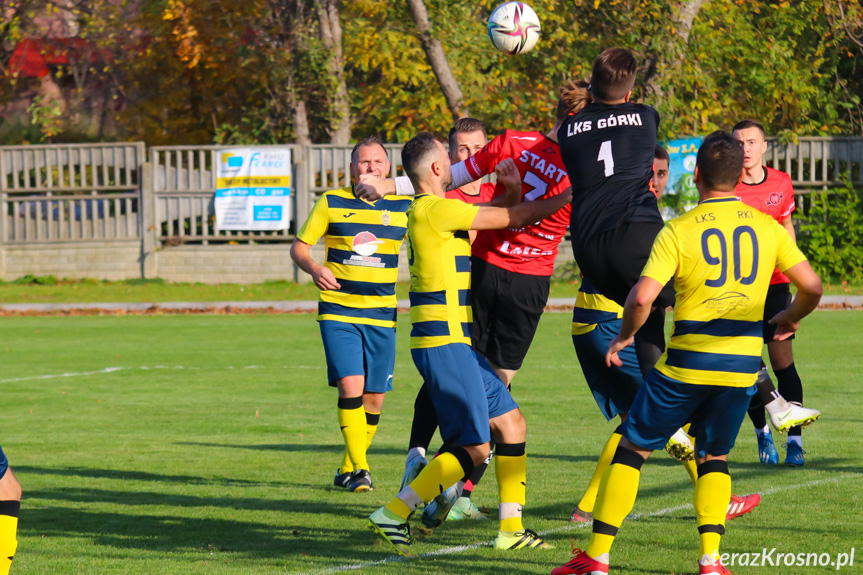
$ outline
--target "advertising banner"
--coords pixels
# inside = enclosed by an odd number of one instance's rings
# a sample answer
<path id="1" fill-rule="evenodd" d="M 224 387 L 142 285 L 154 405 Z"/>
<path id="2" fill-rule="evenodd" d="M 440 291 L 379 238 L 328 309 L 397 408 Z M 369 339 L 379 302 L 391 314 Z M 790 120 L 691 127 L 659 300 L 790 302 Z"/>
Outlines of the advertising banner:
<path id="1" fill-rule="evenodd" d="M 239 148 L 217 151 L 217 181 L 215 199 L 216 230 L 268 231 L 288 229 L 291 219 L 291 152 L 289 148 Z"/>
<path id="2" fill-rule="evenodd" d="M 662 144 L 670 156 L 669 165 L 670 175 L 665 194 L 671 196 L 678 196 L 674 198 L 667 198 L 666 205 L 673 204 L 676 212 L 683 213 L 698 204 L 698 193 L 693 180 L 697 152 L 704 138 L 698 137 L 671 140 Z"/>

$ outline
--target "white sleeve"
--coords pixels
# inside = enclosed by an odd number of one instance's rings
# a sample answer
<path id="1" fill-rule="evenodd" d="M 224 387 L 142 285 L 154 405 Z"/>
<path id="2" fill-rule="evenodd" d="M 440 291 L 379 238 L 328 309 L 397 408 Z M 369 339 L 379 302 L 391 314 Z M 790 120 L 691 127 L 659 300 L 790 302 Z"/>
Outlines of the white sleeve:
<path id="1" fill-rule="evenodd" d="M 452 166 L 452 176 L 453 182 L 449 189 L 455 189 L 472 182 L 476 180 L 469 172 L 464 161 L 462 161 Z"/>
<path id="2" fill-rule="evenodd" d="M 394 180 L 395 183 L 396 193 L 397 196 L 410 196 L 415 195 L 415 191 L 410 180 L 408 176 L 397 176 Z"/>

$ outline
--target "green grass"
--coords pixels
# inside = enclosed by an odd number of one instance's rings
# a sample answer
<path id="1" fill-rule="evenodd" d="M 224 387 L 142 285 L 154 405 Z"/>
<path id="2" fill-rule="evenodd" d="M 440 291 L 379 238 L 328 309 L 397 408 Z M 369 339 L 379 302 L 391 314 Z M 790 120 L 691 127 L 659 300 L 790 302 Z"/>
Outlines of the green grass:
<path id="1" fill-rule="evenodd" d="M 319 292 L 313 284 L 300 285 L 293 282 L 277 281 L 249 285 L 169 283 L 161 281 L 133 280 L 112 282 L 92 280 L 58 280 L 50 276 L 39 278 L 30 278 L 28 283 L 9 282 L 0 284 L 0 304 L 13 303 L 70 303 L 121 302 L 125 303 L 158 302 L 273 301 L 293 301 L 316 300 Z M 550 298 L 575 298 L 578 288 L 578 281 L 552 281 Z M 840 285 L 825 284 L 825 295 L 863 295 L 863 285 Z M 396 292 L 399 299 L 408 299 L 408 283 L 398 283 Z"/>
<path id="2" fill-rule="evenodd" d="M 441 554 L 409 561 L 372 564 L 392 556 L 365 526 L 365 516 L 394 496 L 401 477 L 414 396 L 420 382 L 407 350 L 408 318 L 402 314 L 394 392 L 389 395 L 370 456 L 376 491 L 354 495 L 331 487 L 343 447 L 335 415 L 335 392 L 326 386 L 323 354 L 313 316 L 5 317 L 0 352 L 4 423 L 0 441 L 25 491 L 14 575 L 78 574 L 211 573 L 265 574 L 314 572 L 361 563 L 358 573 L 451 574 L 545 573 L 568 559 L 570 535 L 578 546 L 586 545 L 588 532 L 565 521 L 590 477 L 597 454 L 613 427 L 600 416 L 581 375 L 570 341 L 568 314 L 544 315 L 538 335 L 513 388 L 528 421 L 528 496 L 526 525 L 547 535 L 557 550 L 501 553 L 483 545 L 446 553 L 451 547 L 492 541 L 497 522 L 450 523 L 416 544 L 417 552 Z M 757 464 L 754 434 L 745 422 L 730 464 L 735 493 L 769 492 L 756 512 L 730 523 L 722 548 L 729 552 L 758 552 L 775 547 L 781 552 L 844 553 L 857 546 L 857 569 L 862 560 L 860 519 L 863 455 L 860 382 L 863 371 L 863 312 L 818 312 L 806 322 L 794 345 L 808 405 L 822 409 L 825 417 L 804 433 L 808 464 L 801 470 Z M 697 551 L 691 484 L 683 468 L 662 452 L 645 464 L 635 513 L 666 512 L 625 522 L 612 553 L 614 574 L 692 573 Z M 496 510 L 497 492 L 492 469 L 473 495 L 479 504 Z M 738 574 L 803 573 L 803 569 L 738 567 Z M 97 373 L 48 378 L 43 375 Z"/>

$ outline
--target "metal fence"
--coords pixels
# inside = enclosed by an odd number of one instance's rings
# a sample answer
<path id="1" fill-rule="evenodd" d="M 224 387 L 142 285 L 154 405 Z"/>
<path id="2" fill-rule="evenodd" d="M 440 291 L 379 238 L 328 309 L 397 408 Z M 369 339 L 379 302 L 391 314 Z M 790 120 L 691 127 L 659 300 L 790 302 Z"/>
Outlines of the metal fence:
<path id="1" fill-rule="evenodd" d="M 0 147 L 0 243 L 9 244 L 103 241 L 140 241 L 141 231 L 139 216 L 141 191 L 141 166 L 144 159 L 144 143 L 137 142 L 125 144 L 79 144 Z"/>
<path id="2" fill-rule="evenodd" d="M 317 145 L 308 147 L 290 146 L 293 158 L 292 190 L 293 198 L 293 220 L 290 229 L 272 232 L 244 232 L 216 230 L 214 200 L 216 181 L 214 168 L 220 151 L 229 146 L 151 146 L 148 159 L 143 142 L 126 143 L 50 145 L 0 147 L 0 244 L 30 244 L 66 242 L 141 241 L 144 257 L 161 245 L 290 242 L 317 197 L 325 190 L 349 186 L 351 146 Z M 790 174 L 799 195 L 849 181 L 863 187 L 863 138 L 839 137 L 809 137 L 787 145 L 770 140 L 765 163 Z M 392 177 L 401 171 L 400 144 L 387 144 Z"/>

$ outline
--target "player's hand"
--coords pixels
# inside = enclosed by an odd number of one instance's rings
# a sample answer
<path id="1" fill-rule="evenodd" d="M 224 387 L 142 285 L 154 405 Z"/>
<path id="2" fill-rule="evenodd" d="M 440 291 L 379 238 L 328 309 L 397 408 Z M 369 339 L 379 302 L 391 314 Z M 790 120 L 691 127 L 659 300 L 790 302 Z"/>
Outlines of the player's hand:
<path id="1" fill-rule="evenodd" d="M 385 179 L 378 178 L 376 175 L 369 173 L 359 175 L 355 188 L 356 196 L 361 199 L 371 202 L 377 201 L 385 196 L 394 193 L 387 188 Z"/>
<path id="2" fill-rule="evenodd" d="M 521 191 L 522 178 L 515 163 L 511 158 L 507 158 L 496 164 L 495 171 L 497 176 L 498 182 L 503 184 L 508 189 L 516 189 Z"/>
<path id="3" fill-rule="evenodd" d="M 634 337 L 623 340 L 617 334 L 610 343 L 606 356 L 606 364 L 609 368 L 613 365 L 619 367 L 623 367 L 623 362 L 619 357 L 618 353 L 633 343 Z"/>
<path id="4" fill-rule="evenodd" d="M 340 289 L 340 285 L 334 276 L 333 271 L 324 266 L 318 266 L 313 272 L 312 277 L 315 284 L 320 290 L 325 291 L 333 289 Z"/>
<path id="5" fill-rule="evenodd" d="M 791 321 L 790 315 L 787 310 L 783 310 L 771 319 L 768 323 L 777 326 L 773 339 L 776 341 L 782 341 L 787 339 L 799 329 L 800 321 Z"/>

